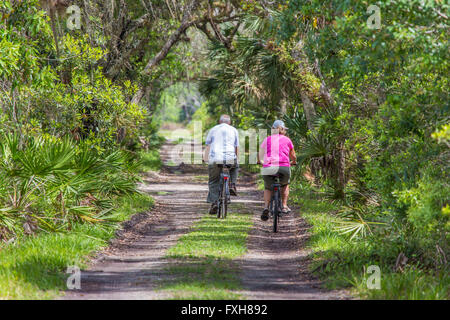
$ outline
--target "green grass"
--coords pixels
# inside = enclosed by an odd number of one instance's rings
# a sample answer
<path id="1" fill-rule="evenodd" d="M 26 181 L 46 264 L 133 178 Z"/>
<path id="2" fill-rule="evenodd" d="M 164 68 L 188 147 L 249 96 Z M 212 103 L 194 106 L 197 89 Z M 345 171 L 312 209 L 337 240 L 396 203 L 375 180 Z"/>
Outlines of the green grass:
<path id="1" fill-rule="evenodd" d="M 162 282 L 160 290 L 170 293 L 173 299 L 238 299 L 243 297 L 234 291 L 241 290 L 238 268 L 234 259 L 245 254 L 247 250 L 246 245 L 247 236 L 252 224 L 250 214 L 229 214 L 227 218 L 223 220 L 212 216 L 205 216 L 199 222 L 195 224 L 191 232 L 181 237 L 175 246 L 168 250 L 166 257 L 171 263 L 167 271 L 174 280 Z"/>
<path id="2" fill-rule="evenodd" d="M 159 135 L 164 138 L 170 140 L 174 140 L 175 143 L 179 143 L 185 140 L 189 141 L 190 140 L 191 140 L 193 135 L 193 131 L 184 127 L 180 127 L 171 129 L 170 130 L 166 129 L 160 129 L 158 132 Z"/>
<path id="3" fill-rule="evenodd" d="M 171 193 L 172 192 L 163 191 L 159 191 L 155 193 L 158 195 L 166 195 Z"/>
<path id="4" fill-rule="evenodd" d="M 165 282 L 162 289 L 169 292 L 171 295 L 172 299 L 192 299 L 196 300 L 205 299 L 221 300 L 226 299 L 238 299 L 242 297 L 239 294 L 232 292 L 241 289 L 239 278 L 236 276 L 239 271 L 236 265 L 231 261 L 226 259 L 224 260 L 204 258 L 195 259 L 193 258 L 186 258 L 181 262 L 176 262 L 171 266 L 167 268 L 167 271 L 175 280 Z"/>
<path id="5" fill-rule="evenodd" d="M 208 181 L 209 176 L 207 175 L 197 175 L 199 176 L 194 176 L 193 179 L 198 182 L 203 182 Z"/>
<path id="6" fill-rule="evenodd" d="M 413 300 L 448 300 L 450 297 L 449 293 L 450 283 L 450 278 L 447 273 L 442 272 L 436 275 L 432 275 L 414 266 L 410 266 L 400 273 L 387 272 L 382 275 L 381 280 L 380 290 L 368 290 L 366 283 L 366 277 L 358 278 L 359 282 L 355 283 L 356 290 L 362 298 L 373 299 L 381 299 L 400 300 L 404 299 Z"/>
<path id="7" fill-rule="evenodd" d="M 311 236 L 308 245 L 312 252 L 312 262 L 311 269 L 324 281 L 325 287 L 332 289 L 347 288 L 356 296 L 363 299 L 450 299 L 450 278 L 447 271 L 436 275 L 432 270 L 421 269 L 414 265 L 410 265 L 402 271 L 394 272 L 393 268 L 398 254 L 406 249 L 387 240 L 382 236 L 372 236 L 350 240 L 349 236 L 338 233 L 335 229 L 336 217 L 332 214 L 340 207 L 316 196 L 293 190 L 291 196 L 300 206 L 300 211 L 302 215 L 311 226 Z M 380 289 L 369 289 L 367 285 L 369 274 L 364 272 L 370 264 L 380 266 L 381 276 L 381 284 Z"/>
<path id="8" fill-rule="evenodd" d="M 162 163 L 160 156 L 159 150 L 155 149 L 153 149 L 146 152 L 142 151 L 139 153 L 141 162 L 141 169 L 143 172 L 150 171 L 158 171 L 161 169 Z"/>
<path id="9" fill-rule="evenodd" d="M 68 266 L 76 265 L 81 268 L 86 267 L 90 257 L 93 253 L 106 246 L 109 240 L 114 237 L 118 223 L 112 224 L 76 224 L 70 232 L 62 233 L 41 233 L 31 237 L 25 237 L 12 244 L 0 246 L 0 299 L 51 299 L 57 297 L 66 287 L 66 280 L 68 276 L 65 272 Z M 146 195 L 136 194 L 137 195 L 123 197 L 116 200 L 116 220 L 124 221 L 134 214 L 148 210 L 153 204 L 153 199 Z"/>

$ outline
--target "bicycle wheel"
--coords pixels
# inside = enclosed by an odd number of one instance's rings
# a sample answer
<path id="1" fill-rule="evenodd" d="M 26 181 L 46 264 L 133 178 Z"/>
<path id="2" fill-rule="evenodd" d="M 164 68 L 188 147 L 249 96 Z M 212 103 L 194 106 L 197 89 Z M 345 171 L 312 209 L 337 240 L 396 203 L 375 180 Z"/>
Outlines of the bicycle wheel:
<path id="1" fill-rule="evenodd" d="M 222 219 L 226 218 L 227 212 L 228 203 L 227 198 L 227 193 L 228 185 L 227 180 L 224 180 L 223 187 L 221 193 L 221 202 L 220 215 Z"/>
<path id="2" fill-rule="evenodd" d="M 274 200 L 272 199 L 274 199 L 272 195 L 269 205 L 269 209 L 270 217 L 274 216 L 273 215 L 273 206 Z"/>
<path id="3" fill-rule="evenodd" d="M 222 194 L 223 186 L 221 183 L 219 193 L 219 198 L 217 202 L 217 218 L 221 219 L 222 203 L 223 203 L 222 198 Z"/>
<path id="4" fill-rule="evenodd" d="M 277 231 L 278 226 L 279 210 L 280 210 L 279 203 L 280 197 L 278 189 L 277 191 L 274 191 L 273 208 L 273 232 L 276 233 Z"/>
<path id="5" fill-rule="evenodd" d="M 220 198 L 217 202 L 217 218 L 220 218 L 221 210 L 221 202 Z"/>
<path id="6" fill-rule="evenodd" d="M 228 180 L 225 184 L 224 197 L 224 203 L 223 218 L 226 218 L 227 216 L 228 204 L 230 200 L 230 196 Z"/>

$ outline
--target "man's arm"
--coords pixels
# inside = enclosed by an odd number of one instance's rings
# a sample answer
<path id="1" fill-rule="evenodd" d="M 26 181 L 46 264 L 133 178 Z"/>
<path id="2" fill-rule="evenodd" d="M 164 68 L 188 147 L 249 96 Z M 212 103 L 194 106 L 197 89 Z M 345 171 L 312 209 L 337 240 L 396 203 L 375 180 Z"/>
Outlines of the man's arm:
<path id="1" fill-rule="evenodd" d="M 209 162 L 209 155 L 210 149 L 210 145 L 206 145 L 206 146 L 204 150 L 203 158 L 205 162 Z"/>
<path id="2" fill-rule="evenodd" d="M 212 141 L 213 137 L 213 133 L 212 133 L 214 128 L 208 132 L 205 142 L 205 144 L 206 144 L 203 156 L 203 160 L 206 162 L 209 162 L 209 158 L 210 148 Z"/>
<path id="3" fill-rule="evenodd" d="M 239 161 L 239 134 L 236 128 L 234 128 L 235 134 L 235 144 L 234 142 L 235 148 L 235 153 L 237 161 Z"/>

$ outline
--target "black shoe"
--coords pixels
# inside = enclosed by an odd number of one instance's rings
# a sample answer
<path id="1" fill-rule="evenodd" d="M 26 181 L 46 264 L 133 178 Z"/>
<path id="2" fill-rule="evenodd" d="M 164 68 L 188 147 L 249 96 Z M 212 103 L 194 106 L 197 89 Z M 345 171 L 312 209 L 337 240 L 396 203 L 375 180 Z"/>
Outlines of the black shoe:
<path id="1" fill-rule="evenodd" d="M 210 215 L 215 215 L 217 212 L 218 208 L 216 204 L 214 204 L 216 203 L 212 204 L 210 209 L 209 212 Z"/>
<path id="2" fill-rule="evenodd" d="M 235 196 L 237 196 L 237 190 L 235 184 L 231 184 L 230 189 L 230 195 Z"/>
<path id="3" fill-rule="evenodd" d="M 266 221 L 269 219 L 269 210 L 270 209 L 266 208 L 263 211 L 263 212 L 261 216 L 261 220 Z"/>

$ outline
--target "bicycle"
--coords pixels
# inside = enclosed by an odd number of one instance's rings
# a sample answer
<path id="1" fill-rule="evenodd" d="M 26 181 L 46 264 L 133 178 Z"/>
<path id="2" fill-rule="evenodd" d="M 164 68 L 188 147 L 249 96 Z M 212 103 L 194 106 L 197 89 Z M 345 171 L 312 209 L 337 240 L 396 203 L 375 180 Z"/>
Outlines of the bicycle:
<path id="1" fill-rule="evenodd" d="M 279 175 L 278 173 L 274 175 L 275 177 L 275 182 L 272 186 L 272 195 L 269 206 L 269 210 L 270 214 L 273 219 L 273 233 L 277 233 L 278 229 L 278 225 L 281 214 L 282 202 L 280 189 L 281 187 L 279 179 Z"/>
<path id="2" fill-rule="evenodd" d="M 218 164 L 218 167 L 221 168 L 220 179 L 219 198 L 217 201 L 217 216 L 220 220 L 220 218 L 225 219 L 227 215 L 228 204 L 231 202 L 230 195 L 230 174 L 229 169 L 233 166 L 229 164 Z M 227 168 L 228 170 L 227 172 L 224 172 L 223 168 Z"/>
<path id="3" fill-rule="evenodd" d="M 279 221 L 281 216 L 283 216 L 282 211 L 283 206 L 282 205 L 281 192 L 280 187 L 281 189 L 280 179 L 279 181 L 280 176 L 279 173 L 277 173 L 273 175 L 275 177 L 275 181 L 273 185 L 272 186 L 272 194 L 269 206 L 269 210 L 270 214 L 273 219 L 273 232 L 277 234 Z M 298 163 L 295 162 L 291 162 L 291 165 L 294 166 Z"/>

